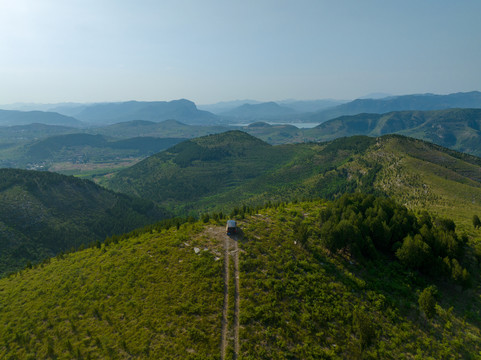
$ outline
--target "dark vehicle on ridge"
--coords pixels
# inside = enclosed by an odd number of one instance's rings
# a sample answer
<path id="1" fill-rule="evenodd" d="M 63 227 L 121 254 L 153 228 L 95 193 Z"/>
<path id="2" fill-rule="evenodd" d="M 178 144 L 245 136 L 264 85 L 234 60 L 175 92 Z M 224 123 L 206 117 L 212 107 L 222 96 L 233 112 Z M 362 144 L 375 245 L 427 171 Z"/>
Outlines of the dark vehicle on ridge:
<path id="1" fill-rule="evenodd" d="M 227 235 L 236 234 L 237 232 L 237 228 L 236 221 L 234 220 L 228 220 L 227 223 L 226 227 L 226 231 Z"/>

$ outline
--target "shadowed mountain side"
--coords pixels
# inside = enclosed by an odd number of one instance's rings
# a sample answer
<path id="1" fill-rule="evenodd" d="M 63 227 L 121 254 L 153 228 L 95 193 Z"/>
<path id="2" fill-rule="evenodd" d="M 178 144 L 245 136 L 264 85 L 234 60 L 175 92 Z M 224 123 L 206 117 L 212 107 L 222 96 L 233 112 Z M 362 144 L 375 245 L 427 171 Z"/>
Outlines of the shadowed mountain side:
<path id="1" fill-rule="evenodd" d="M 29 261 L 34 262 L 80 246 L 103 240 L 109 235 L 123 233 L 165 217 L 165 213 L 149 201 L 134 198 L 109 191 L 89 181 L 61 175 L 55 173 L 8 169 L 0 169 L 0 251 L 0 273 L 21 268 Z"/>

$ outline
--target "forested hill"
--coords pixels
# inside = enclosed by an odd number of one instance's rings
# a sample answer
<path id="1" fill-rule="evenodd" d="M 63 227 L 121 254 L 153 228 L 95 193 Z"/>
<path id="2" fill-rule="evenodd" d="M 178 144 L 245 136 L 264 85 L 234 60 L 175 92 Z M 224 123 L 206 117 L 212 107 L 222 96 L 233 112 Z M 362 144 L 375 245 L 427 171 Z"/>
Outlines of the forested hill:
<path id="1" fill-rule="evenodd" d="M 7 169 L 0 169 L 0 274 L 23 267 L 29 262 L 34 263 L 47 257 L 53 256 L 62 251 L 66 251 L 103 240 L 109 235 L 123 233 L 163 218 L 165 214 L 148 200 L 136 199 L 106 190 L 90 181 L 65 176 L 54 173 Z"/>
<path id="2" fill-rule="evenodd" d="M 228 192 L 288 162 L 298 153 L 290 147 L 274 147 L 254 137 L 239 131 L 232 131 L 219 134 L 206 136 L 186 141 L 148 158 L 126 170 L 121 171 L 108 182 L 108 186 L 116 191 L 122 192 L 148 198 L 177 210 L 187 210 L 200 201 L 209 197 L 213 197 L 211 206 L 215 204 L 222 205 L 224 200 L 219 198 Z M 240 191 L 227 201 L 234 203 L 241 198 L 246 198 L 251 195 Z"/>
<path id="3" fill-rule="evenodd" d="M 338 139 L 330 142 L 272 146 L 242 132 L 226 132 L 184 142 L 153 156 L 114 176 L 108 184 L 114 190 L 150 199 L 184 216 L 190 211 L 200 212 L 210 209 L 229 211 L 240 203 L 258 204 L 270 201 L 282 201 L 307 198 L 335 198 L 346 192 L 356 191 L 381 193 L 394 197 L 411 208 L 422 209 L 433 209 L 436 213 L 449 214 L 452 204 L 459 206 L 456 215 L 458 222 L 468 225 L 474 213 L 481 213 L 481 159 L 422 141 L 397 135 L 390 135 L 374 138 L 360 136 Z"/>
<path id="4" fill-rule="evenodd" d="M 215 359 L 224 358 L 267 359 L 350 359 L 369 358 L 392 359 L 475 359 L 481 350 L 481 299 L 479 291 L 479 267 L 481 251 L 474 248 L 471 240 L 461 235 L 453 221 L 425 213 L 417 215 L 389 199 L 358 194 L 345 196 L 333 202 L 321 201 L 278 204 L 264 208 L 245 208 L 235 215 L 243 235 L 231 238 L 224 233 L 225 220 L 216 215 L 204 216 L 202 222 L 190 222 L 170 227 L 168 223 L 151 226 L 128 235 L 110 238 L 99 246 L 54 258 L 44 264 L 0 280 L 0 324 L 0 358 L 64 358 Z"/>
<path id="5" fill-rule="evenodd" d="M 481 131 L 481 109 L 449 109 L 436 111 L 400 111 L 383 114 L 363 114 L 340 117 L 323 123 L 315 128 L 304 130 L 303 135 L 308 139 L 319 141 L 324 141 L 346 136 L 359 135 L 378 136 L 386 134 L 400 134 L 426 140 L 445 147 L 479 156 L 481 155 Z"/>

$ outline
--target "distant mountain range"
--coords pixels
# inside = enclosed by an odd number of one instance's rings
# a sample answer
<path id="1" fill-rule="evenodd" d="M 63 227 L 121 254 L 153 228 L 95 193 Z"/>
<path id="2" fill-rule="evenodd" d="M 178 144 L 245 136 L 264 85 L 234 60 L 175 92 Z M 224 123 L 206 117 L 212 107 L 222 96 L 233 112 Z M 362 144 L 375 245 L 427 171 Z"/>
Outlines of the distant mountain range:
<path id="1" fill-rule="evenodd" d="M 364 113 L 374 113 L 381 114 L 394 111 L 415 110 L 441 110 L 451 108 L 481 108 L 481 92 L 477 91 L 463 93 L 457 93 L 446 95 L 427 94 L 396 96 L 379 99 L 359 99 L 311 114 L 303 115 L 300 120 L 307 122 L 319 122 L 319 123 L 345 115 L 354 115 Z"/>
<path id="2" fill-rule="evenodd" d="M 65 126 L 80 127 L 83 125 L 82 122 L 72 117 L 59 114 L 54 112 L 34 111 L 0 110 L 0 126 L 4 126 L 25 125 L 35 123 L 40 123 L 50 125 L 60 125 Z"/>
<path id="3" fill-rule="evenodd" d="M 274 102 L 264 102 L 266 103 L 254 104 L 245 104 L 238 107 L 229 111 L 220 114 L 218 115 L 244 121 L 251 120 L 268 119 L 282 117 L 296 113 L 294 109 L 284 106 L 282 106 Z"/>
<path id="4" fill-rule="evenodd" d="M 112 103 L 78 104 L 71 103 L 51 105 L 50 112 L 40 111 L 22 111 L 4 110 L 0 111 L 0 126 L 6 126 L 36 123 L 79 127 L 84 126 L 101 126 L 137 120 L 157 122 L 168 120 L 174 120 L 191 125 L 226 125 L 234 122 L 246 122 L 267 121 L 281 123 L 320 123 L 341 116 L 365 113 L 385 113 L 395 111 L 420 110 L 441 110 L 451 108 L 481 108 L 481 92 L 474 91 L 466 93 L 458 93 L 447 95 L 438 95 L 430 94 L 395 96 L 378 99 L 359 99 L 349 102 L 333 100 L 319 100 L 305 101 L 287 100 L 276 102 L 257 102 L 253 100 L 237 101 L 202 106 L 201 109 L 211 109 L 214 113 L 199 109 L 193 102 L 183 99 L 171 101 L 155 101 L 151 102 L 135 101 Z M 39 108 L 45 109 L 46 105 L 38 104 Z M 35 105 L 23 105 L 29 108 Z"/>
<path id="5" fill-rule="evenodd" d="M 173 119 L 191 124 L 206 124 L 219 123 L 220 121 L 215 115 L 206 111 L 198 110 L 195 104 L 189 100 L 181 99 L 168 102 L 163 101 L 147 102 L 132 101 L 126 102 L 114 103 L 94 104 L 81 107 L 75 117 L 84 122 L 92 124 L 111 124 L 128 121 L 137 120 L 141 120 L 158 122 Z"/>
<path id="6" fill-rule="evenodd" d="M 312 129 L 307 129 L 303 132 L 304 138 L 319 141 L 324 141 L 346 136 L 358 135 L 379 136 L 387 134 L 400 134 L 429 141 L 442 146 L 479 156 L 481 156 L 481 109 L 448 109 L 435 111 L 399 111 L 382 114 L 362 114 L 350 116 L 344 116 L 327 121 Z"/>
<path id="7" fill-rule="evenodd" d="M 298 113 L 313 112 L 318 111 L 348 102 L 345 100 L 321 99 L 317 100 L 297 100 L 291 99 L 287 100 L 275 101 L 275 103 L 281 106 L 287 107 Z M 244 105 L 259 105 L 264 103 L 259 101 L 245 99 L 247 100 L 240 100 L 220 102 L 218 103 L 206 105 L 198 105 L 197 107 L 202 110 L 206 110 L 218 115 L 232 111 Z"/>

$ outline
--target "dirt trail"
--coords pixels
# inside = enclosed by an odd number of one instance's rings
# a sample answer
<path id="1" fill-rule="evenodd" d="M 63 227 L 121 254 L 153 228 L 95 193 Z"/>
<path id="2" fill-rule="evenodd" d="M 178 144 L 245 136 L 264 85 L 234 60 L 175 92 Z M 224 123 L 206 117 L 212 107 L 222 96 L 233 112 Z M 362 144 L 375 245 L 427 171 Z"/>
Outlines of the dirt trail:
<path id="1" fill-rule="evenodd" d="M 221 337 L 221 359 L 224 360 L 227 356 L 227 349 L 230 347 L 233 351 L 233 359 L 237 359 L 239 351 L 239 329 L 240 325 L 239 320 L 240 298 L 239 294 L 240 286 L 239 255 L 238 238 L 227 236 L 223 227 L 210 227 L 206 229 L 205 234 L 216 240 L 223 245 L 224 255 L 224 272 L 223 276 L 224 286 L 224 298 L 222 314 Z M 229 292 L 234 294 L 234 313 L 232 324 L 229 324 Z M 234 278 L 234 289 L 230 289 L 230 281 L 232 275 Z M 233 274 L 231 274 L 230 261 L 234 264 Z"/>

